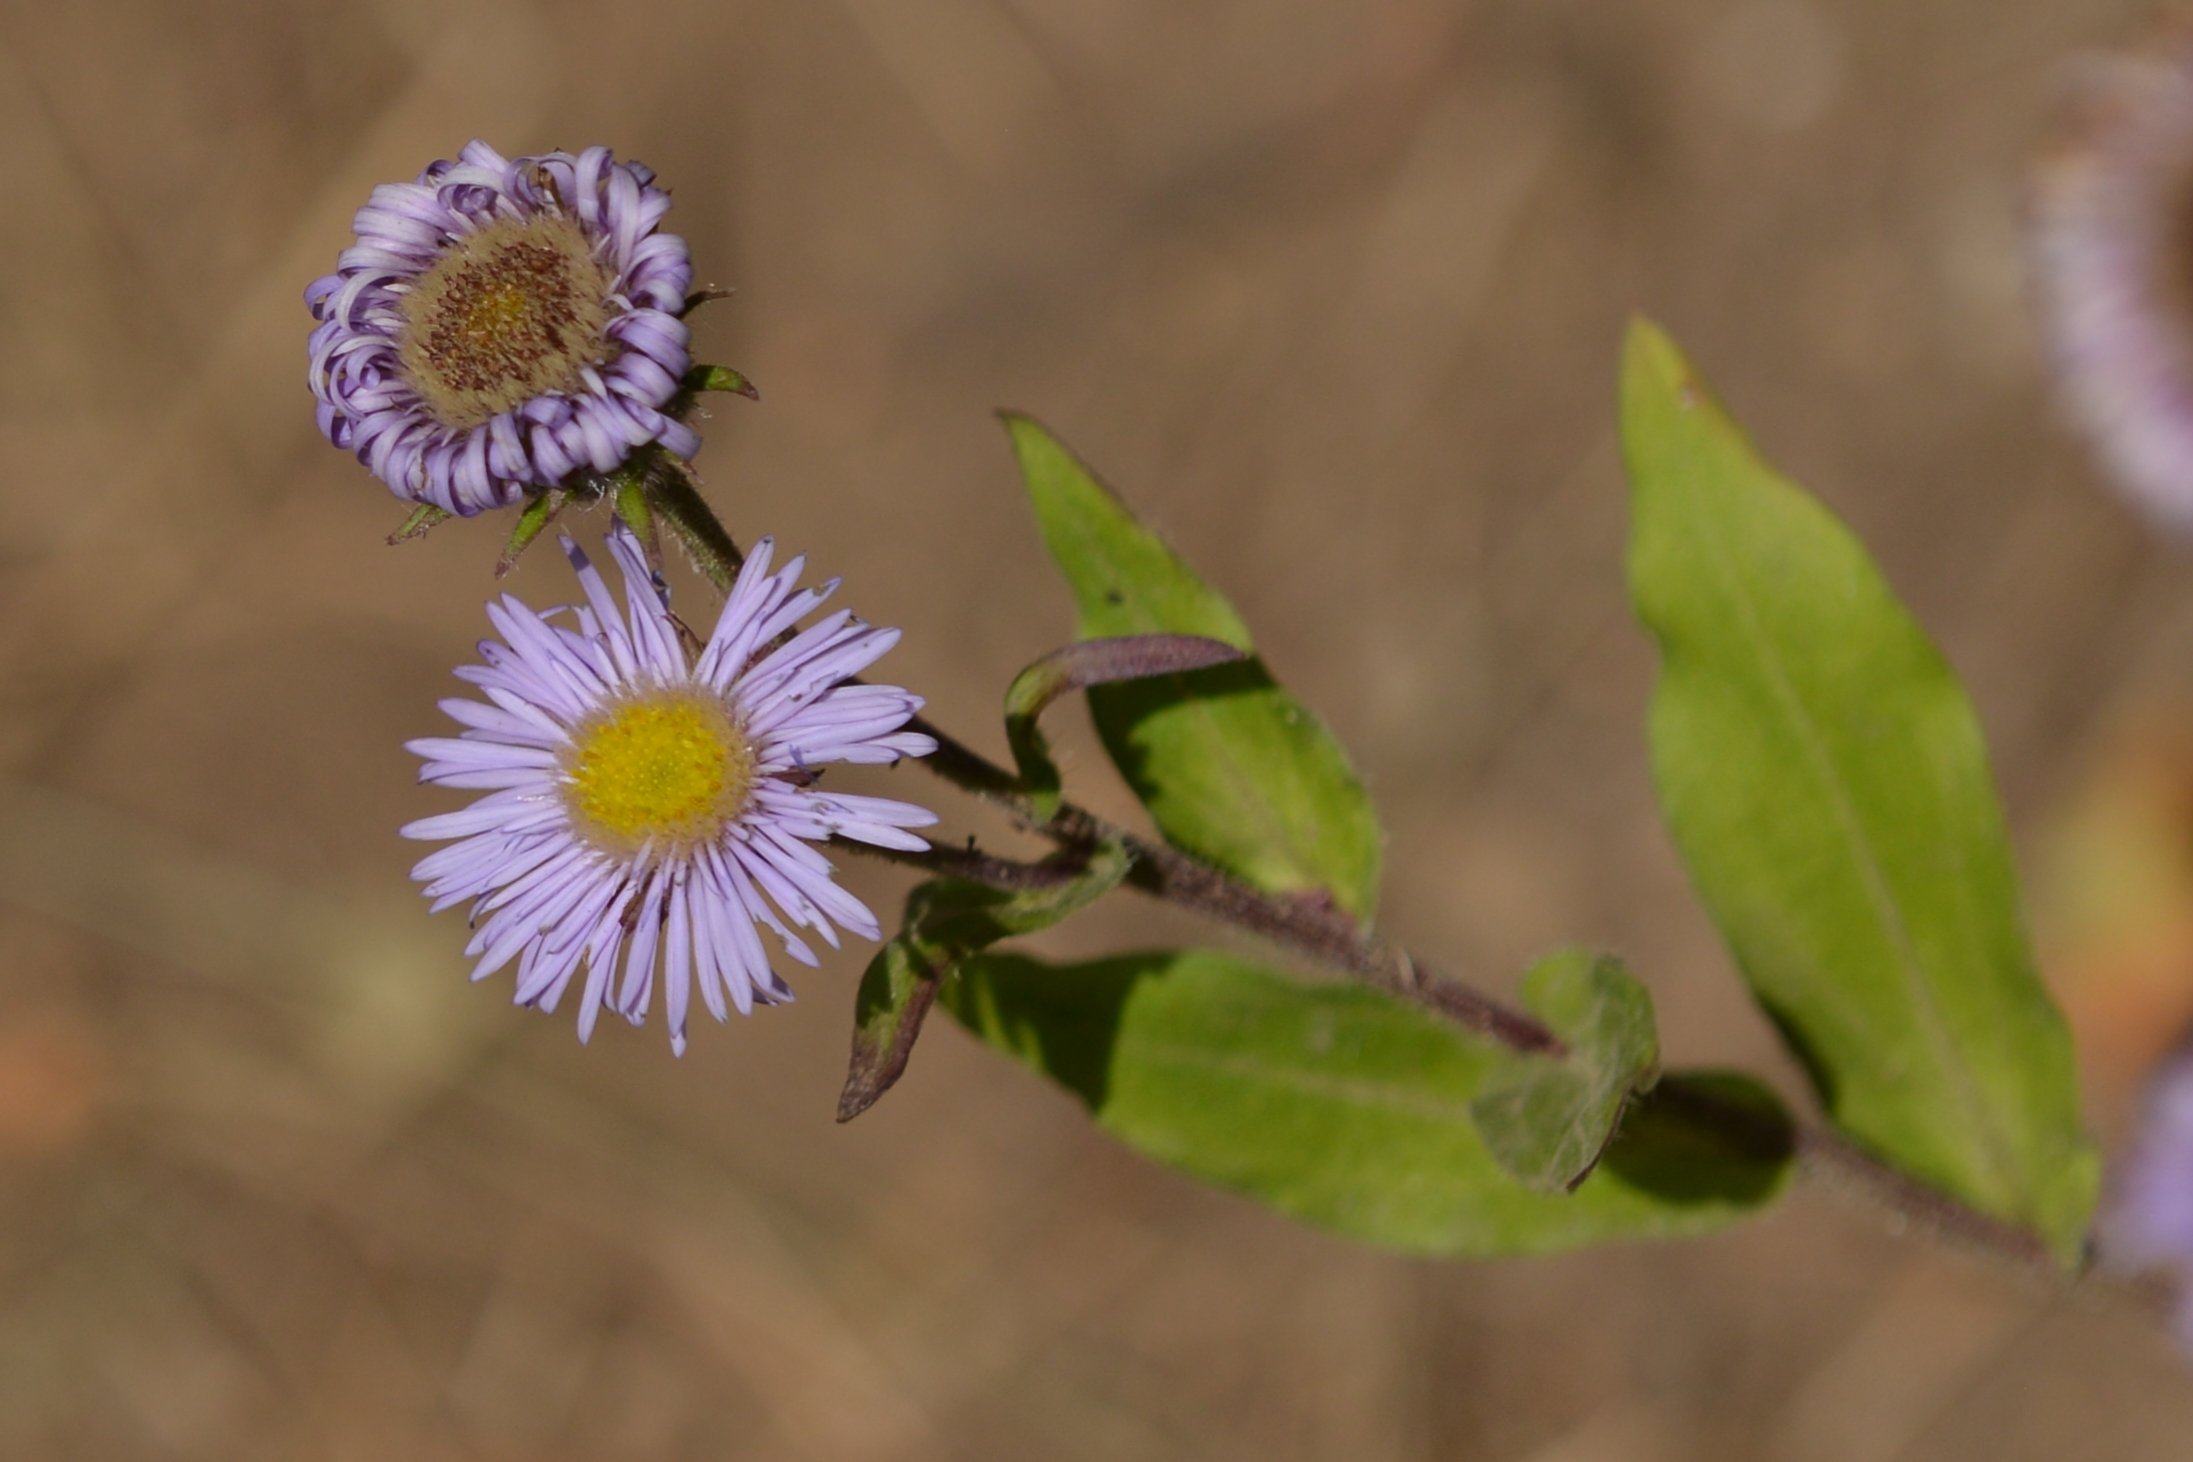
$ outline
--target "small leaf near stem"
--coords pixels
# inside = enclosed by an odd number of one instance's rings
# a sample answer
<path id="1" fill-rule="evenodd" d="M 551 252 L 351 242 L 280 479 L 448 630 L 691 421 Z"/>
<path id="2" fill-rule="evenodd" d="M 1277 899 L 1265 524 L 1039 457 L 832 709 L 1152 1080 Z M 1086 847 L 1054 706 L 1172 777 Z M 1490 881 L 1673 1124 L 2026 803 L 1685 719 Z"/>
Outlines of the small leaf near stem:
<path id="1" fill-rule="evenodd" d="M 386 542 L 392 546 L 423 536 L 430 530 L 454 515 L 431 503 L 422 503 L 415 507 L 398 528 L 387 536 Z"/>
<path id="2" fill-rule="evenodd" d="M 1049 821 L 1060 803 L 1061 778 L 1037 722 L 1043 711 L 1061 695 L 1093 686 L 1186 672 L 1244 659 L 1245 652 L 1224 641 L 1199 635 L 1149 634 L 1086 640 L 1055 651 L 1030 664 L 1012 681 L 1005 699 L 1005 729 L 1020 776 L 1020 788 L 1036 821 Z"/>
<path id="3" fill-rule="evenodd" d="M 908 896 L 903 930 L 879 951 L 864 974 L 857 998 L 849 1069 L 838 1107 L 838 1121 L 850 1121 L 876 1102 L 902 1075 L 940 983 L 968 958 L 1003 939 L 1048 928 L 1118 886 L 1130 863 L 1126 850 L 1117 843 L 1059 853 L 1028 871 L 1040 875 L 1032 885 L 1010 890 L 948 878 L 920 884 Z"/>
<path id="4" fill-rule="evenodd" d="M 560 488 L 550 488 L 530 496 L 518 517 L 493 572 L 496 579 L 504 578 L 514 569 L 520 556 L 558 515 L 568 499 L 570 493 Z"/>
<path id="5" fill-rule="evenodd" d="M 1244 650 L 1240 662 L 1176 676 L 1091 688 L 1091 715 L 1108 754 L 1169 844 L 1270 893 L 1326 897 L 1358 923 L 1368 923 L 1376 903 L 1382 842 L 1375 810 L 1334 735 L 1310 710 L 1278 684 L 1253 652 L 1249 631 L 1233 608 L 1056 438 L 1033 419 L 1008 412 L 1004 417 L 1038 527 L 1076 602 L 1080 638 L 1154 633 L 1206 635 Z"/>
<path id="6" fill-rule="evenodd" d="M 1657 1077 L 1657 1042 L 1649 993 L 1614 958 L 1585 951 L 1564 951 L 1539 962 L 1523 977 L 1523 1002 L 1565 1041 L 1559 1055 L 1505 1053 L 1471 1104 L 1471 1115 L 1494 1158 L 1518 1181 L 1539 1192 L 1571 1192 L 1589 1175 L 1614 1136 L 1630 1098 L 1650 1088 Z"/>
<path id="7" fill-rule="evenodd" d="M 872 1106 L 904 1074 L 914 1044 L 938 992 L 941 976 L 910 931 L 888 940 L 870 961 L 857 992 L 849 1065 L 835 1116 L 840 1123 L 851 1121 Z"/>

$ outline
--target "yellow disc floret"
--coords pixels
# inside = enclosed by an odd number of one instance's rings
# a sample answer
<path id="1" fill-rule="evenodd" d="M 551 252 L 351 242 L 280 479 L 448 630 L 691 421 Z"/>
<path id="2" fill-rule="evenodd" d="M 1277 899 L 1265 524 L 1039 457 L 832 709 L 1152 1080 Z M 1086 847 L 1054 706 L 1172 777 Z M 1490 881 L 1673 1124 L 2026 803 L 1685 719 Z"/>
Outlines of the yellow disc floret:
<path id="1" fill-rule="evenodd" d="M 627 856 L 652 843 L 658 852 L 672 852 L 713 840 L 744 809 L 755 782 L 755 750 L 719 697 L 695 690 L 662 688 L 614 703 L 579 725 L 564 759 L 564 793 L 575 827 L 590 841 L 609 852 Z"/>
<path id="2" fill-rule="evenodd" d="M 398 357 L 401 369 L 431 415 L 450 427 L 472 428 L 543 393 L 577 390 L 586 366 L 600 363 L 613 349 L 605 340 L 612 283 L 577 222 L 560 214 L 498 220 L 450 245 L 440 259 L 416 281 L 402 299 Z"/>

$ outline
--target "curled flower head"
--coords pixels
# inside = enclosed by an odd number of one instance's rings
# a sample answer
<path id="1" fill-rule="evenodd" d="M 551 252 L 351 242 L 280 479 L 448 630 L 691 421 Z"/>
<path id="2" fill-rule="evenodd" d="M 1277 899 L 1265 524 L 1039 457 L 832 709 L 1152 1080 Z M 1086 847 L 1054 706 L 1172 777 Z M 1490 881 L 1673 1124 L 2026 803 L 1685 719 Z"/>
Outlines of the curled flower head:
<path id="1" fill-rule="evenodd" d="M 844 683 L 889 650 L 899 631 L 870 626 L 842 610 L 794 633 L 794 629 L 836 586 L 799 591 L 800 558 L 774 572 L 766 538 L 744 565 L 705 646 L 690 656 L 633 536 L 620 526 L 608 543 L 626 582 L 623 606 L 570 538 L 562 540 L 584 587 L 584 605 L 542 616 L 507 595 L 488 608 L 501 639 L 481 642 L 482 663 L 457 671 L 488 700 L 445 700 L 442 708 L 465 728 L 457 737 L 412 741 L 426 782 L 487 792 L 469 807 L 406 825 L 405 837 L 453 841 L 413 869 L 437 909 L 473 903 L 475 980 L 517 959 L 516 1003 L 551 1010 L 584 968 L 577 1023 L 583 1041 L 605 1006 L 639 1024 L 649 1008 L 659 963 L 672 1048 L 682 1054 L 692 986 L 715 1018 L 792 998 L 771 966 L 756 926 L 765 926 L 794 960 L 813 965 L 817 956 L 794 930 L 808 930 L 835 948 L 841 928 L 874 940 L 881 932 L 873 913 L 837 885 L 815 843 L 834 837 L 917 851 L 935 814 L 906 802 L 821 791 L 818 769 L 830 763 L 885 763 L 935 750 L 931 737 L 902 729 L 923 702 L 903 688 Z"/>
<path id="2" fill-rule="evenodd" d="M 323 434 L 355 455 L 398 496 L 463 516 L 502 506 L 581 471 L 609 472 L 650 442 L 685 458 L 699 449 L 697 433 L 664 412 L 690 363 L 683 311 L 693 273 L 683 239 L 658 230 L 671 202 L 640 163 L 619 163 L 602 147 L 508 159 L 476 140 L 454 162 L 436 161 L 414 183 L 379 185 L 354 220 L 355 242 L 305 295 L 317 325 L 311 336 L 309 377 Z"/>
<path id="3" fill-rule="evenodd" d="M 2033 249 L 2039 305 L 2062 390 L 2112 475 L 2152 513 L 2176 528 L 2193 530 L 2193 35 L 2178 33 L 2150 53 L 2089 58 L 2076 74 L 2059 135 L 2036 169 L 2033 193 Z"/>

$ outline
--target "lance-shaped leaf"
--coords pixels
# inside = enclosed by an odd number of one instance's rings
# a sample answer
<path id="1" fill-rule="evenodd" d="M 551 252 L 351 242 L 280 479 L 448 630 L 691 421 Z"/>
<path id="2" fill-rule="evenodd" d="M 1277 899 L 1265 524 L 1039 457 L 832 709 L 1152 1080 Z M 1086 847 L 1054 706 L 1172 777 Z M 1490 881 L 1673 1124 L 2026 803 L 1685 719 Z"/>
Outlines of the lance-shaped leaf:
<path id="1" fill-rule="evenodd" d="M 1479 1256 L 1555 1251 L 1607 1240 L 1672 1237 L 1710 1231 L 1758 1209 L 1780 1192 L 1790 1170 L 1790 1127 L 1770 1093 L 1741 1077 L 1672 1077 L 1636 1103 L 1597 1169 L 1570 1195 L 1533 1192 L 1506 1173 L 1485 1146 L 1469 1110 L 1498 1061 L 1496 1050 L 1455 1026 L 1360 984 L 1304 984 L 1224 953 L 1156 952 L 1063 967 L 996 953 L 971 959 L 942 995 L 949 1012 L 977 1036 L 1075 1093 L 1107 1132 L 1154 1159 L 1354 1239 L 1412 1253 Z"/>
<path id="2" fill-rule="evenodd" d="M 1691 875 L 1751 986 L 1807 1067 L 1834 1122 L 1888 1160 L 1993 1214 L 2037 1229 L 2067 1260 L 2075 1256 L 2096 1195 L 2097 1162 L 2079 1127 L 2070 1040 L 2028 954 L 2002 818 L 1977 723 L 1961 686 L 1854 536 L 1821 505 L 1763 463 L 1666 336 L 1641 322 L 1630 332 L 1622 391 L 1624 446 L 1634 494 L 1630 573 L 1637 608 L 1664 659 L 1650 714 L 1650 739 L 1658 796 Z"/>
<path id="3" fill-rule="evenodd" d="M 918 886 L 908 895 L 902 931 L 878 951 L 864 974 L 857 996 L 850 1063 L 837 1114 L 842 1123 L 868 1109 L 902 1076 L 941 981 L 966 958 L 1006 938 L 1047 928 L 1091 903 L 1121 882 L 1130 861 L 1123 847 L 1107 843 L 1090 850 L 1055 855 L 1037 868 L 1052 875 L 1025 889 L 1006 890 L 953 878 L 934 879 Z"/>
<path id="4" fill-rule="evenodd" d="M 1095 686 L 1183 673 L 1241 660 L 1245 652 L 1223 641 L 1196 635 L 1152 634 L 1085 640 L 1050 653 L 1025 668 L 1009 686 L 1005 704 L 1005 728 L 1024 792 L 1038 821 L 1049 820 L 1060 802 L 1061 778 L 1037 723 L 1043 711 L 1062 694 Z"/>
<path id="5" fill-rule="evenodd" d="M 1332 734 L 1251 656 L 1237 663 L 1089 691 L 1093 718 L 1108 753 L 1168 841 L 1268 891 L 1325 898 L 1358 919 L 1368 919 L 1376 903 L 1381 835 L 1368 798 Z M 1043 536 L 1077 600 L 1080 638 L 1151 634 L 1200 635 L 1252 652 L 1252 639 L 1238 615 L 1050 434 L 1030 418 L 1008 414 L 1005 419 Z"/>
<path id="6" fill-rule="evenodd" d="M 1506 1053 L 1471 1106 L 1485 1144 L 1502 1167 L 1526 1186 L 1544 1192 L 1570 1192 L 1590 1174 L 1610 1142 L 1632 1096 L 1649 1089 L 1657 1077 L 1657 1043 L 1650 994 L 1615 958 L 1586 951 L 1562 951 L 1538 963 L 1523 976 L 1523 1002 L 1561 1038 L 1565 1048 L 1559 1055 Z"/>

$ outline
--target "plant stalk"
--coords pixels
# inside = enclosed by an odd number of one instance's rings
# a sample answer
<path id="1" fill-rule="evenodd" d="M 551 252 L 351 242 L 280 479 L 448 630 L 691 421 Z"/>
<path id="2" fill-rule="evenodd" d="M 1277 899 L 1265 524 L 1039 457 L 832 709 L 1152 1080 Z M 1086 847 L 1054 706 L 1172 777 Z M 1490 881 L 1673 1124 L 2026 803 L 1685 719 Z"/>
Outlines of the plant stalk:
<path id="1" fill-rule="evenodd" d="M 1244 931 L 1417 1006 L 1514 1052 L 1559 1055 L 1565 1048 L 1557 1036 L 1534 1017 L 1433 969 L 1404 948 L 1374 938 L 1350 917 L 1326 903 L 1269 894 L 1171 846 L 1140 837 L 1067 800 L 1049 818 L 1037 818 L 1014 773 L 926 719 L 916 716 L 907 726 L 935 739 L 938 749 L 919 763 L 923 768 L 998 808 L 1020 827 L 1068 848 L 1118 842 L 1133 858 L 1125 882 L 1149 896 Z M 1797 1123 L 1787 1132 L 1765 1133 L 1757 1113 L 1671 1079 L 1654 1096 L 1673 1112 L 1738 1141 L 1788 1143 L 1804 1172 L 1824 1185 L 1949 1245 L 2054 1283 L 2066 1276 L 2045 1240 L 2031 1229 L 1991 1216 L 1889 1164 L 1828 1127 Z M 655 510 L 673 523 L 704 576 L 726 595 L 742 559 L 740 550 L 683 473 L 655 475 Z M 1054 875 L 1048 870 L 981 852 L 970 846 L 905 853 L 847 844 L 893 861 L 1006 889 L 1024 889 Z M 2153 1310 L 2159 1300 L 2153 1286 L 2112 1281 L 2106 1286 Z"/>

